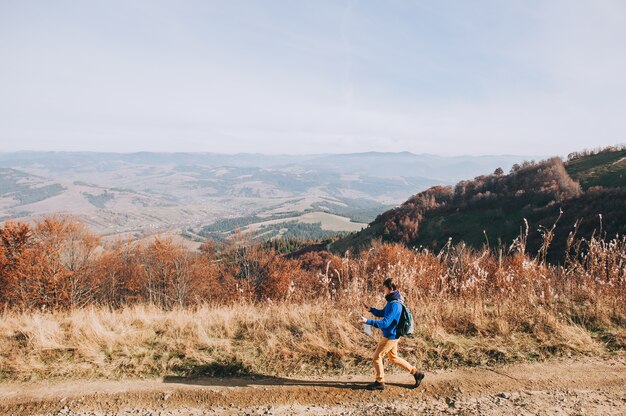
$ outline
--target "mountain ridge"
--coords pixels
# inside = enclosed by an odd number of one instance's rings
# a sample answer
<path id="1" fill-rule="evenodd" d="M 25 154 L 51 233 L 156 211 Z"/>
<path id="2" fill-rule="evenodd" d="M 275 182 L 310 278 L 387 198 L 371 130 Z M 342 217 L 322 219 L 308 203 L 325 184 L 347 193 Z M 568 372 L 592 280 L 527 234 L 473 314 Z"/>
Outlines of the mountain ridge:
<path id="1" fill-rule="evenodd" d="M 328 248 L 335 252 L 358 251 L 376 239 L 393 242 L 402 242 L 410 246 L 439 250 L 450 241 L 454 243 L 463 242 L 477 248 L 485 244 L 509 243 L 519 235 L 525 220 L 531 223 L 528 233 L 528 249 L 535 252 L 539 250 L 545 234 L 557 223 L 553 237 L 551 255 L 553 259 L 566 248 L 566 241 L 570 231 L 574 231 L 587 238 L 595 232 L 603 232 L 610 236 L 626 233 L 626 148 L 609 148 L 595 153 L 572 157 L 565 162 L 556 157 L 536 163 L 527 162 L 513 167 L 508 175 L 501 171 L 458 182 L 455 186 L 435 186 L 414 195 L 397 207 L 380 214 L 367 228 L 332 243 Z"/>

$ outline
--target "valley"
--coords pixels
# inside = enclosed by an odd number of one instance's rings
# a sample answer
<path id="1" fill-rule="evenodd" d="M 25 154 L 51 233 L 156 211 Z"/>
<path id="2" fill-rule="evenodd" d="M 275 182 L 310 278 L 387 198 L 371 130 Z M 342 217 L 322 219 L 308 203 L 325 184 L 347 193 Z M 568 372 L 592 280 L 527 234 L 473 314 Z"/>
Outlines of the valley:
<path id="1" fill-rule="evenodd" d="M 263 240 L 284 235 L 314 238 L 361 230 L 380 213 L 398 204 L 408 195 L 437 184 L 449 184 L 458 179 L 500 166 L 508 166 L 520 161 L 520 156 L 490 156 L 444 157 L 406 153 L 374 153 L 300 156 L 247 154 L 228 155 L 185 153 L 168 154 L 147 152 L 130 154 L 75 152 L 16 152 L 0 154 L 0 221 L 15 220 L 28 222 L 50 214 L 72 215 L 107 239 L 126 238 L 139 239 L 156 234 L 167 234 L 188 240 L 187 244 L 197 245 L 195 240 L 211 235 L 221 240 L 241 226 Z"/>

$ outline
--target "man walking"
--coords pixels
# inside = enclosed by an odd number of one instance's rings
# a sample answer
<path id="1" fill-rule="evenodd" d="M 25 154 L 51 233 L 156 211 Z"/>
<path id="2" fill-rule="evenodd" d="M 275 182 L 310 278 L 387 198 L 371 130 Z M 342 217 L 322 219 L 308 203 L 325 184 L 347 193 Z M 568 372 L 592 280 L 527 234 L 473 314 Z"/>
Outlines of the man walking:
<path id="1" fill-rule="evenodd" d="M 378 344 L 373 357 L 376 379 L 374 383 L 368 385 L 366 389 L 373 390 L 384 390 L 384 374 L 383 357 L 386 355 L 391 362 L 407 370 L 414 378 L 416 388 L 420 385 L 424 377 L 424 373 L 419 372 L 417 368 L 398 356 L 398 343 L 399 337 L 396 333 L 396 329 L 402 312 L 403 304 L 402 306 L 403 298 L 392 278 L 387 278 L 383 284 L 383 288 L 385 295 L 386 303 L 385 308 L 381 310 L 365 305 L 365 308 L 375 316 L 383 319 L 380 320 L 373 320 L 362 317 L 362 321 L 366 324 L 382 330 L 383 337 Z"/>

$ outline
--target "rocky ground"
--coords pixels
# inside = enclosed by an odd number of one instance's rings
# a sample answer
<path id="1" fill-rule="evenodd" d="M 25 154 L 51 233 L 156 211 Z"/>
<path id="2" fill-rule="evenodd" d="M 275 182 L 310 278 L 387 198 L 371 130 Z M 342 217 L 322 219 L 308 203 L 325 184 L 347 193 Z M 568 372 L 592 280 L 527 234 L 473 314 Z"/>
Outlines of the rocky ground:
<path id="1" fill-rule="evenodd" d="M 589 358 L 507 366 L 430 372 L 419 389 L 410 389 L 410 377 L 399 372 L 388 375 L 386 391 L 371 392 L 364 389 L 370 378 L 362 376 L 343 376 L 335 378 L 288 378 L 252 377 L 226 379 L 200 378 L 190 379 L 171 377 L 158 380 L 74 381 L 0 384 L 0 414 L 15 415 L 173 415 L 403 415 L 426 414 L 491 415 L 626 415 L 626 357 Z"/>

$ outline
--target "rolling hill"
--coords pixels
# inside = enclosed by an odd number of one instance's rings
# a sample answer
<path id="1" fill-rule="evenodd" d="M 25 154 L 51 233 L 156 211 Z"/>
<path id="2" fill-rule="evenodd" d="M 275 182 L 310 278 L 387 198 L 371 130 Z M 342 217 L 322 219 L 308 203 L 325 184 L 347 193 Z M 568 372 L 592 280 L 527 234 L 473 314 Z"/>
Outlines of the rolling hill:
<path id="1" fill-rule="evenodd" d="M 140 238 L 155 233 L 182 233 L 194 240 L 204 237 L 226 238 L 236 227 L 244 226 L 258 234 L 267 237 L 306 235 L 316 237 L 362 229 L 381 212 L 399 203 L 408 195 L 437 184 L 450 184 L 462 177 L 500 166 L 509 166 L 521 160 L 522 156 L 469 156 L 447 157 L 407 153 L 382 153 L 376 152 L 345 154 L 290 155 L 182 153 L 13 152 L 0 154 L 0 222 L 10 220 L 31 221 L 41 216 L 59 213 L 72 215 L 89 225 L 93 231 L 106 235 Z"/>
<path id="2" fill-rule="evenodd" d="M 596 153 L 572 154 L 566 163 L 557 157 L 536 163 L 515 164 L 508 175 L 500 171 L 459 182 L 454 186 L 435 186 L 413 196 L 401 205 L 381 214 L 365 229 L 334 242 L 329 248 L 333 252 L 358 251 L 375 239 L 405 243 L 410 246 L 440 250 L 449 240 L 455 243 L 462 241 L 473 247 L 485 245 L 510 244 L 520 233 L 526 219 L 529 225 L 526 249 L 536 253 L 543 241 L 542 235 L 557 223 L 552 244 L 548 256 L 555 261 L 564 253 L 567 237 L 575 228 L 579 237 L 589 237 L 595 232 L 611 237 L 618 233 L 626 235 L 626 149 L 609 148 Z"/>
<path id="3" fill-rule="evenodd" d="M 595 186 L 608 187 L 626 187 L 626 149 L 608 149 L 608 150 L 593 154 L 575 153 L 569 155 L 569 159 L 566 165 L 566 169 L 572 178 L 580 183 L 582 188 L 585 190 Z"/>

